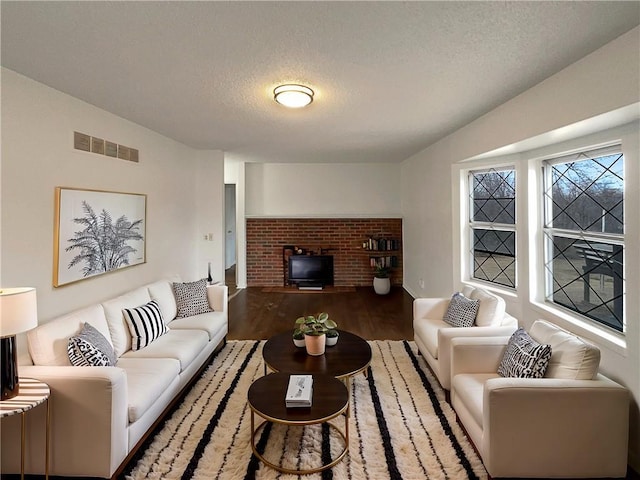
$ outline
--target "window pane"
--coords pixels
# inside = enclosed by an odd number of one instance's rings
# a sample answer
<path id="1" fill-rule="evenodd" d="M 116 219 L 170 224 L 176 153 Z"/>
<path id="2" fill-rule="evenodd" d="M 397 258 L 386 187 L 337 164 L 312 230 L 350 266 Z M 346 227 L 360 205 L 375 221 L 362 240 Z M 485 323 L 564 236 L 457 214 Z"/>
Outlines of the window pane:
<path id="1" fill-rule="evenodd" d="M 559 229 L 567 229 L 581 231 L 616 233 L 623 234 L 623 168 L 624 158 L 622 154 L 616 154 L 590 159 L 552 165 L 551 175 L 552 187 L 551 193 L 552 199 L 552 219 L 547 219 L 547 226 Z"/>
<path id="2" fill-rule="evenodd" d="M 551 236 L 552 248 L 552 259 L 545 265 L 553 279 L 553 289 L 547 299 L 588 317 L 619 331 L 623 332 L 623 246 L 613 244 L 555 236 Z"/>
<path id="3" fill-rule="evenodd" d="M 515 170 L 504 171 L 476 172 L 472 173 L 473 182 L 472 189 L 472 221 L 476 221 L 509 224 L 515 224 Z"/>
<path id="4" fill-rule="evenodd" d="M 480 229 L 473 229 L 473 257 L 474 261 L 473 274 L 474 278 L 491 282 L 515 288 L 515 232 Z"/>

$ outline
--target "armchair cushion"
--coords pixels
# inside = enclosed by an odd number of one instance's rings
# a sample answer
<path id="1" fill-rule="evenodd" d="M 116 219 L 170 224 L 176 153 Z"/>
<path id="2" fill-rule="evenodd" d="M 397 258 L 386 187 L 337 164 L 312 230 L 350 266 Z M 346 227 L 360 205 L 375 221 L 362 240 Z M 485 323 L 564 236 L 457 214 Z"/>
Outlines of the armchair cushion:
<path id="1" fill-rule="evenodd" d="M 477 326 L 495 326 L 500 325 L 502 320 L 505 316 L 506 311 L 506 307 L 504 299 L 481 288 L 474 288 L 471 292 L 469 298 L 479 301 L 479 308 L 476 317 L 475 322 Z"/>
<path id="2" fill-rule="evenodd" d="M 450 325 L 456 327 L 468 327 L 472 326 L 476 318 L 480 302 L 479 300 L 472 300 L 457 292 L 451 298 L 451 300 L 443 318 L 444 321 Z"/>
<path id="3" fill-rule="evenodd" d="M 498 374 L 504 377 L 533 378 L 542 378 L 548 366 L 551 355 L 551 345 L 543 345 L 533 340 L 523 328 L 519 328 L 510 338 L 502 360 L 498 368 Z"/>
<path id="4" fill-rule="evenodd" d="M 559 327 L 544 320 L 536 320 L 530 330 L 531 336 L 539 342 L 550 344 L 552 351 L 545 377 L 549 378 L 585 380 L 595 379 L 598 373 L 600 357 L 600 350 L 595 346 L 585 341 L 579 337 Z"/>

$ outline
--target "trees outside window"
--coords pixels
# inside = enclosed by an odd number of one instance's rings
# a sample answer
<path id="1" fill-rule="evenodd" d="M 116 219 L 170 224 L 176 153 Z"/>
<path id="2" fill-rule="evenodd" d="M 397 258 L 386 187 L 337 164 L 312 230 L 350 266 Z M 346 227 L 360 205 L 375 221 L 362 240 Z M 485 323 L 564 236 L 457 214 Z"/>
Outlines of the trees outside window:
<path id="1" fill-rule="evenodd" d="M 624 158 L 619 145 L 545 161 L 543 166 L 544 178 L 544 197 L 545 282 L 546 300 L 571 310 L 591 320 L 620 332 L 624 332 Z"/>

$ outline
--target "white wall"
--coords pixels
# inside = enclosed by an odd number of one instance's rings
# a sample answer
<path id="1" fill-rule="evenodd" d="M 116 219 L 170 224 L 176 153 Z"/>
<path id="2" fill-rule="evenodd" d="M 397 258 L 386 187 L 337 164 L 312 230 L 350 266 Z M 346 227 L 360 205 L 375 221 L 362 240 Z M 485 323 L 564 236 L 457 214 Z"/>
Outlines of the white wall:
<path id="1" fill-rule="evenodd" d="M 377 163 L 365 164 L 272 164 L 250 163 L 246 165 L 246 216 L 331 217 L 381 217 L 385 216 L 396 217 L 400 216 L 400 175 L 398 165 Z"/>
<path id="2" fill-rule="evenodd" d="M 221 152 L 199 152 L 137 125 L 6 69 L 1 69 L 2 108 L 1 220 L 2 228 L 0 285 L 5 286 L 32 286 L 37 288 L 40 323 L 58 315 L 111 297 L 169 274 L 178 274 L 185 280 L 194 280 L 206 274 L 206 258 L 213 258 L 219 276 L 223 263 L 222 248 L 203 246 L 201 232 L 213 232 L 215 246 L 222 237 L 223 199 L 223 158 Z M 58 186 L 147 194 L 146 263 L 57 288 L 52 287 L 54 210 L 54 190 Z M 134 163 L 73 149 L 73 131 L 78 131 L 139 149 L 140 162 Z"/>
<path id="3" fill-rule="evenodd" d="M 459 257 L 460 253 L 459 220 L 460 193 L 453 187 L 460 183 L 457 163 L 492 150 L 542 135 L 551 143 L 555 134 L 561 134 L 566 138 L 566 127 L 640 102 L 640 26 L 607 45 L 404 162 L 402 166 L 402 208 L 404 223 L 405 288 L 415 296 L 447 296 L 461 284 Z M 624 350 L 615 344 L 591 335 L 602 351 L 601 370 L 629 388 L 633 396 L 630 448 L 630 461 L 636 470 L 640 469 L 640 421 L 638 410 L 640 399 L 640 309 L 638 299 L 627 295 L 627 320 L 635 325 L 629 329 Z M 626 197 L 626 249 L 627 293 L 640 291 L 640 278 L 637 272 L 640 266 L 640 205 L 638 163 L 638 130 L 625 136 L 627 162 Z M 530 298 L 529 287 L 515 295 L 504 295 L 510 312 L 514 313 L 526 328 L 537 318 L 547 318 L 569 329 L 576 329 L 563 318 L 543 309 Z M 526 265 L 529 252 L 535 250 L 534 245 L 522 244 L 518 243 Z M 528 279 L 537 275 L 525 270 L 523 285 L 529 286 Z M 424 278 L 424 287 L 420 286 L 419 279 Z"/>

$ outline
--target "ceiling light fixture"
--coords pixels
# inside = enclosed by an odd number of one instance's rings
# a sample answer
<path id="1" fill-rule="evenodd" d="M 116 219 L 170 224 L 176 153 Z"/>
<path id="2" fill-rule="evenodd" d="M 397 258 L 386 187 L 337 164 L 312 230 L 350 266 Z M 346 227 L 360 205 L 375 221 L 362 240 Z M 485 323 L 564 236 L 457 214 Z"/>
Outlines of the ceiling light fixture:
<path id="1" fill-rule="evenodd" d="M 310 88 L 302 85 L 294 84 L 287 84 L 278 86 L 274 90 L 274 100 L 278 103 L 290 108 L 299 108 L 307 106 L 313 101 L 314 91 Z"/>

